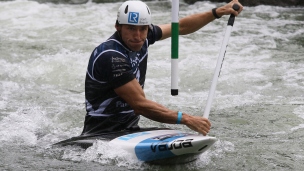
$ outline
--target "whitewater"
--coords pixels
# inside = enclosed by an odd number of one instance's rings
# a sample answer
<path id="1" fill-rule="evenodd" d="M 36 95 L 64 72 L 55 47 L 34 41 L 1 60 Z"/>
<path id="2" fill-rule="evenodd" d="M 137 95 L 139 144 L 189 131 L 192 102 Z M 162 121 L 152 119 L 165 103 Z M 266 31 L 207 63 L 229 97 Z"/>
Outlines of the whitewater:
<path id="1" fill-rule="evenodd" d="M 85 114 L 84 97 L 84 80 L 89 56 L 94 48 L 113 34 L 117 10 L 121 3 L 103 3 L 67 4 L 39 3 L 35 1 L 19 0 L 15 1 L 0 1 L 0 113 L 0 170 L 139 170 L 280 170 L 291 170 L 302 171 L 304 167 L 304 53 L 304 18 L 303 7 L 281 7 L 269 6 L 245 7 L 242 13 L 236 18 L 229 41 L 209 118 L 213 126 L 209 134 L 219 139 L 212 148 L 200 156 L 198 160 L 189 164 L 164 166 L 150 165 L 130 158 L 127 152 L 116 149 L 101 141 L 97 141 L 91 148 L 84 150 L 76 147 L 54 148 L 50 145 L 57 142 L 81 134 Z M 203 114 L 218 55 L 228 20 L 228 15 L 209 24 L 195 33 L 179 37 L 179 96 L 171 96 L 171 52 L 170 39 L 157 42 L 149 48 L 148 68 L 145 89 L 146 97 L 171 109 L 183 111 L 199 116 Z M 171 23 L 171 1 L 147 1 L 152 13 L 154 24 Z M 206 11 L 224 4 L 202 1 L 191 5 L 180 3 L 180 17 L 202 11 Z M 169 128 L 192 132 L 187 126 L 162 124 L 141 117 L 140 126 Z"/>

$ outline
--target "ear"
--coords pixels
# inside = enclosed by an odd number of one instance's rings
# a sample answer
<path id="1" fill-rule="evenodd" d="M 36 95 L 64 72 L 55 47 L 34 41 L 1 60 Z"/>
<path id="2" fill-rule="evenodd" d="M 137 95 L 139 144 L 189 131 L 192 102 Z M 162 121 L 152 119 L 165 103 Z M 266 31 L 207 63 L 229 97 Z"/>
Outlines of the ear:
<path id="1" fill-rule="evenodd" d="M 119 24 L 115 24 L 115 27 L 118 32 L 122 31 L 121 30 L 121 25 Z"/>

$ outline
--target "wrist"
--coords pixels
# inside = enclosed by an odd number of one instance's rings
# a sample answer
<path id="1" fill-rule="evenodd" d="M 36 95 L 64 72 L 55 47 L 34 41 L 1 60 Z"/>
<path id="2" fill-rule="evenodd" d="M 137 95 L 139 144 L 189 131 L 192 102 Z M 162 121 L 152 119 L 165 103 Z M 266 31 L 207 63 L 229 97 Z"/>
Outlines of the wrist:
<path id="1" fill-rule="evenodd" d="M 217 9 L 219 8 L 213 8 L 212 11 L 213 16 L 217 19 L 221 18 L 222 16 L 218 14 Z"/>
<path id="2" fill-rule="evenodd" d="M 185 113 L 184 112 L 182 116 L 181 123 L 179 124 L 188 125 L 189 124 L 189 120 L 191 117 L 192 116 Z"/>
<path id="3" fill-rule="evenodd" d="M 177 119 L 176 124 L 181 124 L 182 122 L 183 113 L 179 111 L 178 111 L 177 115 Z"/>

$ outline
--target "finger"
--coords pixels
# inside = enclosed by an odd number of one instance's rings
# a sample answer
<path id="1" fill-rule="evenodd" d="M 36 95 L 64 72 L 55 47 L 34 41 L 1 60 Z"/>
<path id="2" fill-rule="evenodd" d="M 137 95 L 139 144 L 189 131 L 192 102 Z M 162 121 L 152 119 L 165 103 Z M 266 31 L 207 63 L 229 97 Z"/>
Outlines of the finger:
<path id="1" fill-rule="evenodd" d="M 202 133 L 205 137 L 209 131 L 202 131 Z"/>
<path id="2" fill-rule="evenodd" d="M 204 120 L 209 127 L 211 127 L 211 122 L 209 121 L 210 120 L 204 117 L 203 118 Z"/>
<path id="3" fill-rule="evenodd" d="M 232 13 L 234 16 L 238 16 L 239 13 L 237 11 L 233 10 Z"/>
<path id="4" fill-rule="evenodd" d="M 200 128 L 203 132 L 208 133 L 210 130 L 210 126 L 206 123 L 202 125 L 201 126 Z"/>
<path id="5" fill-rule="evenodd" d="M 239 7 L 238 11 L 237 9 L 238 14 L 243 10 L 243 6 L 238 2 L 239 3 L 234 3 L 237 4 Z"/>

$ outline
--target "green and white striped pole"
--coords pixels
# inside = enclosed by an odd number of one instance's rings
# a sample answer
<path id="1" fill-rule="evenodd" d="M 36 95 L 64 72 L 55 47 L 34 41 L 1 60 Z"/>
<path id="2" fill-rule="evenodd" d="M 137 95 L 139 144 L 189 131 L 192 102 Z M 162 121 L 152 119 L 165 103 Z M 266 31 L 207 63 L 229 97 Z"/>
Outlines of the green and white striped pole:
<path id="1" fill-rule="evenodd" d="M 172 13 L 171 11 L 172 16 L 171 33 L 171 95 L 173 96 L 178 95 L 178 53 L 179 39 L 178 41 L 179 35 L 179 19 L 178 15 L 179 11 L 179 0 L 172 0 Z"/>

